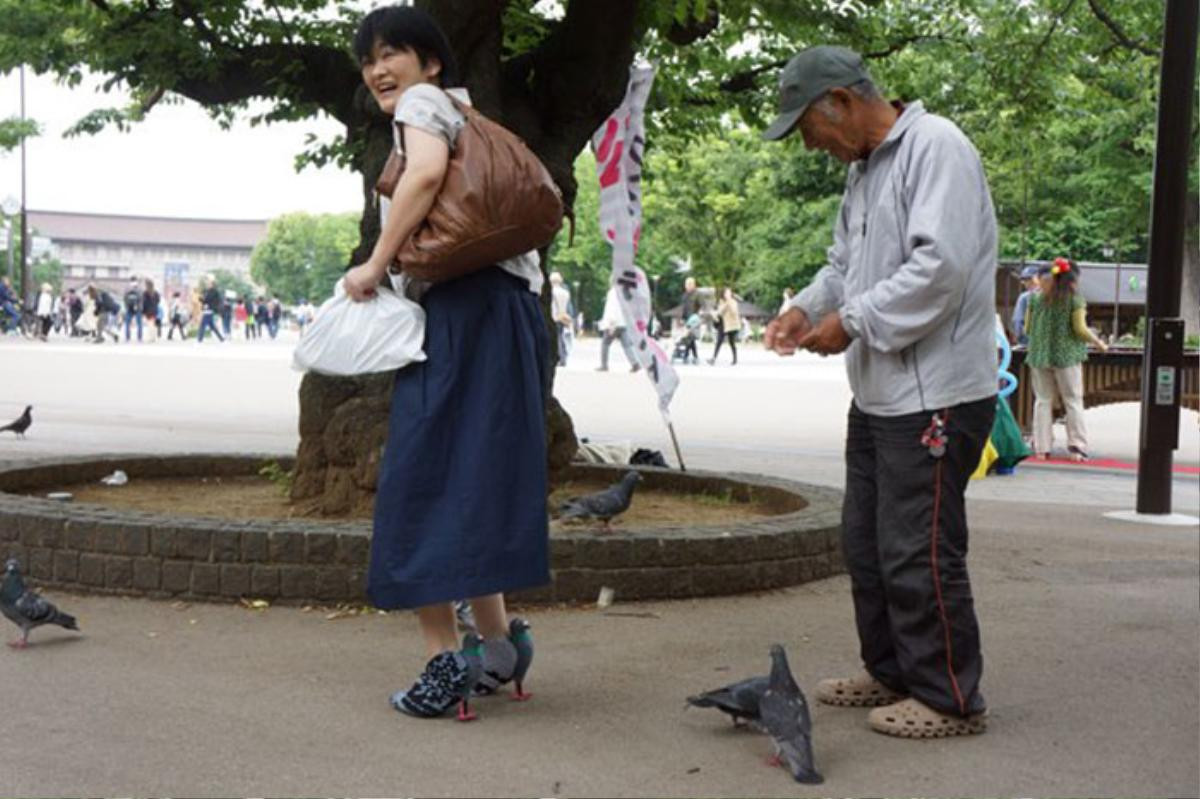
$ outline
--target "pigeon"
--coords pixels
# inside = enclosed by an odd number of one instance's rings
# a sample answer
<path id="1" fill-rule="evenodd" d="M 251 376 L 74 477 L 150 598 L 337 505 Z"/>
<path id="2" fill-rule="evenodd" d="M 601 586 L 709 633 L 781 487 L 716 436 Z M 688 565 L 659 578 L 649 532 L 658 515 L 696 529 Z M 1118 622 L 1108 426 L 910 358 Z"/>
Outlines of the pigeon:
<path id="1" fill-rule="evenodd" d="M 642 478 L 637 471 L 629 470 L 619 482 L 602 491 L 568 499 L 559 507 L 561 520 L 579 519 L 598 519 L 603 522 L 605 531 L 610 530 L 610 520 L 626 511 L 630 505 L 635 486 Z"/>
<path id="2" fill-rule="evenodd" d="M 686 698 L 689 705 L 702 708 L 715 708 L 731 717 L 735 726 L 740 726 L 746 721 L 756 728 L 760 726 L 760 702 L 768 686 L 768 676 L 758 676 L 736 682 L 729 685 Z"/>
<path id="3" fill-rule="evenodd" d="M 790 670 L 784 648 L 777 643 L 770 647 L 772 665 L 767 687 L 760 702 L 761 723 L 773 740 L 776 751 L 773 762 L 785 764 L 797 782 L 820 785 L 824 779 L 814 766 L 813 760 L 811 719 L 807 703 Z"/>
<path id="4" fill-rule="evenodd" d="M 474 720 L 478 717 L 469 707 L 470 688 L 478 683 L 483 674 L 483 640 L 476 632 L 469 632 L 464 635 L 462 648 L 459 653 L 466 662 L 467 666 L 466 684 L 468 688 L 460 702 L 457 719 L 464 722 Z"/>
<path id="5" fill-rule="evenodd" d="M 27 646 L 29 633 L 33 628 L 46 624 L 55 624 L 70 630 L 79 630 L 75 618 L 58 610 L 54 605 L 26 587 L 16 559 L 9 559 L 6 563 L 4 578 L 0 588 L 0 612 L 22 630 L 22 638 L 9 644 L 13 648 L 22 649 Z"/>
<path id="6" fill-rule="evenodd" d="M 522 618 L 514 618 L 510 620 L 509 630 L 509 638 L 517 650 L 517 659 L 512 677 L 515 687 L 512 697 L 513 701 L 526 701 L 531 698 L 533 694 L 523 691 L 523 683 L 532 662 L 534 651 L 530 623 Z"/>
<path id="7" fill-rule="evenodd" d="M 28 404 L 20 417 L 7 425 L 0 427 L 0 432 L 11 431 L 24 438 L 25 432 L 31 425 L 32 421 L 31 414 L 32 406 Z"/>

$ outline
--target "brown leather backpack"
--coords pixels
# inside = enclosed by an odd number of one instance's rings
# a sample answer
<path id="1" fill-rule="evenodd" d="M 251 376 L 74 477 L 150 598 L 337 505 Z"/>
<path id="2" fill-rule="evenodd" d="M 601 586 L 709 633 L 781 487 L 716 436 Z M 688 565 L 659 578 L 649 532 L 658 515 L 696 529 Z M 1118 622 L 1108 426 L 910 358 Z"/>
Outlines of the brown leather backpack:
<path id="1" fill-rule="evenodd" d="M 451 98 L 465 120 L 450 157 L 444 182 L 426 218 L 400 248 L 394 266 L 413 277 L 432 282 L 445 282 L 549 244 L 562 226 L 563 212 L 561 193 L 542 163 L 516 135 L 469 107 Z M 403 149 L 393 148 L 375 185 L 375 190 L 390 198 L 406 166 Z"/>

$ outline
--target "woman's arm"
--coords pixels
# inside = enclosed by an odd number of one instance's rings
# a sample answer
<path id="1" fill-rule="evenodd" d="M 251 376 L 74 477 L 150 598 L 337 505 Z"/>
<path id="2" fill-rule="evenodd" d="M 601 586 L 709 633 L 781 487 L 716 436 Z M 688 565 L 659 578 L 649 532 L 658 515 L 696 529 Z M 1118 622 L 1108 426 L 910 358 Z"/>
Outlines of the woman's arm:
<path id="1" fill-rule="evenodd" d="M 443 140 L 418 128 L 405 125 L 403 133 L 405 145 L 406 167 L 394 191 L 386 219 L 371 255 L 366 262 L 349 270 L 344 277 L 345 290 L 353 299 L 361 301 L 371 297 L 400 248 L 429 212 L 443 183 L 449 160 L 449 148 Z"/>
<path id="2" fill-rule="evenodd" d="M 1072 312 L 1071 317 L 1073 331 L 1076 337 L 1093 345 L 1102 351 L 1108 351 L 1108 346 L 1104 341 L 1099 338 L 1088 328 L 1086 318 L 1086 308 L 1078 308 Z"/>

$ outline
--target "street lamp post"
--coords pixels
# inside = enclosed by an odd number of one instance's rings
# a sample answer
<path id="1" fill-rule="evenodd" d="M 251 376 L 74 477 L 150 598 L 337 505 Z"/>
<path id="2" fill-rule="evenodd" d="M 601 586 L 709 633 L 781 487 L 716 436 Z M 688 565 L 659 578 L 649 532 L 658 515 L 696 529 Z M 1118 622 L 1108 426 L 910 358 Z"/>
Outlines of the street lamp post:
<path id="1" fill-rule="evenodd" d="M 29 285 L 30 279 L 27 260 L 28 244 L 26 194 L 26 137 L 21 135 L 21 189 L 20 212 L 21 225 L 20 280 L 20 296 L 23 302 L 28 302 Z M 23 124 L 25 119 L 25 72 L 23 63 L 20 67 L 20 118 Z"/>
<path id="2" fill-rule="evenodd" d="M 1115 264 L 1115 280 L 1113 306 L 1113 316 L 1112 341 L 1115 342 L 1119 334 L 1119 320 L 1120 270 L 1120 264 Z M 1102 253 L 1107 261 L 1111 264 L 1116 250 L 1114 246 L 1110 244 L 1105 244 L 1102 248 Z"/>

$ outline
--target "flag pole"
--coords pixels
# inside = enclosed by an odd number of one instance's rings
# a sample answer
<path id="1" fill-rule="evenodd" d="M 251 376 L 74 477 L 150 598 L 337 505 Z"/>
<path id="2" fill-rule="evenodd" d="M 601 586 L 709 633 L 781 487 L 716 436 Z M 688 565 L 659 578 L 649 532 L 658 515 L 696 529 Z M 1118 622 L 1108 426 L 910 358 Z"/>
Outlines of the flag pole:
<path id="1" fill-rule="evenodd" d="M 683 460 L 673 424 L 669 419 L 666 419 L 667 426 L 681 471 L 687 472 L 686 466 Z"/>

